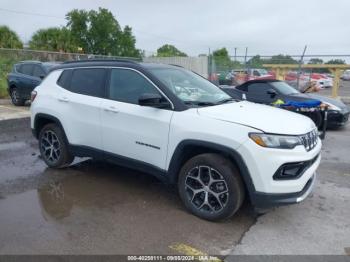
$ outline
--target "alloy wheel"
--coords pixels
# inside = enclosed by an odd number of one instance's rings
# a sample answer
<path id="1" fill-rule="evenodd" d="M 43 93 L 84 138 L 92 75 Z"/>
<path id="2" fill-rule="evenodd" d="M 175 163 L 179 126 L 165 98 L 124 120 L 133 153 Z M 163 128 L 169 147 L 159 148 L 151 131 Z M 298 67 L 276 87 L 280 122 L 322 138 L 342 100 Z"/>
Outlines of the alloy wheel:
<path id="1" fill-rule="evenodd" d="M 58 161 L 60 157 L 61 153 L 60 143 L 57 136 L 53 131 L 49 130 L 48 130 L 42 135 L 41 142 L 41 146 L 43 157 L 48 161 L 52 163 L 54 163 Z"/>
<path id="2" fill-rule="evenodd" d="M 216 170 L 208 166 L 198 166 L 193 168 L 187 173 L 185 181 L 185 187 L 187 196 L 192 205 L 198 209 L 202 211 L 213 213 L 217 213 L 221 211 L 225 207 L 228 202 L 229 196 L 228 187 L 226 182 L 223 176 Z"/>

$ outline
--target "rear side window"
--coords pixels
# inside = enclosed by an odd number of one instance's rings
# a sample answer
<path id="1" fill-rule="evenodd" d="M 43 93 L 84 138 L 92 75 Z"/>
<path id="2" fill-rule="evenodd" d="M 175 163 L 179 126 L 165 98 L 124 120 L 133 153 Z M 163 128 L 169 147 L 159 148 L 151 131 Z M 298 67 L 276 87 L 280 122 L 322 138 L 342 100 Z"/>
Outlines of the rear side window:
<path id="1" fill-rule="evenodd" d="M 264 83 L 253 83 L 248 86 L 248 92 L 249 94 L 260 95 L 267 95 L 267 91 L 272 88 L 268 85 Z"/>
<path id="2" fill-rule="evenodd" d="M 57 82 L 58 85 L 68 90 L 69 89 L 70 81 L 72 73 L 72 70 L 64 70 L 61 74 Z"/>
<path id="3" fill-rule="evenodd" d="M 72 74 L 69 91 L 76 93 L 86 95 L 97 97 L 104 97 L 104 89 L 106 73 L 106 69 L 96 68 L 89 68 L 87 69 L 75 69 Z"/>
<path id="4" fill-rule="evenodd" d="M 32 75 L 33 69 L 33 65 L 29 64 L 22 64 L 19 68 L 19 72 L 26 75 Z"/>
<path id="5" fill-rule="evenodd" d="M 241 86 L 237 86 L 236 89 L 246 92 L 248 91 L 248 89 L 247 85 L 239 85 Z"/>

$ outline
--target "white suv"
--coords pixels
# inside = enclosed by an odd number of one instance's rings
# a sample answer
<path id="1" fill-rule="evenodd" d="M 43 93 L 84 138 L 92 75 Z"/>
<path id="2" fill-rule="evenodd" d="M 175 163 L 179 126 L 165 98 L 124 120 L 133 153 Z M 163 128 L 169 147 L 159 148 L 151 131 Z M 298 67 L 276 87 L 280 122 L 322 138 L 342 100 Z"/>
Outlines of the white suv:
<path id="1" fill-rule="evenodd" d="M 177 184 L 180 196 L 187 208 L 197 216 L 211 221 L 230 217 L 239 209 L 246 195 L 255 207 L 264 208 L 276 205 L 301 202 L 311 192 L 315 179 L 315 173 L 320 161 L 321 142 L 314 124 L 309 118 L 288 111 L 243 101 L 235 101 L 217 87 L 197 74 L 176 66 L 140 63 L 122 60 L 112 61 L 78 61 L 65 63 L 53 69 L 40 85 L 32 92 L 31 119 L 31 127 L 39 142 L 40 151 L 43 159 L 49 167 L 58 168 L 69 166 L 75 156 L 102 159 L 152 174 L 164 181 Z"/>

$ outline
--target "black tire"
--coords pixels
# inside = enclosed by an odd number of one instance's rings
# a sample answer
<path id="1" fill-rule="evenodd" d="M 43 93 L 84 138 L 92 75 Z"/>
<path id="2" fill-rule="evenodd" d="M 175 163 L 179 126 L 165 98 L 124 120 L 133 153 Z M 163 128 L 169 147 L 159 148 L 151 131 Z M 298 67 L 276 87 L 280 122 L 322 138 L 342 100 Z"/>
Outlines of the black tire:
<path id="1" fill-rule="evenodd" d="M 10 95 L 12 103 L 16 106 L 22 106 L 24 105 L 26 100 L 20 97 L 17 87 L 12 87 L 10 90 Z"/>
<path id="2" fill-rule="evenodd" d="M 178 188 L 181 199 L 188 210 L 195 215 L 206 220 L 214 221 L 226 219 L 234 215 L 242 205 L 245 195 L 244 186 L 238 170 L 230 160 L 218 154 L 206 153 L 194 157 L 187 161 L 180 171 L 178 182 Z M 201 183 L 197 181 L 199 169 L 201 173 Z M 210 175 L 214 179 L 211 183 L 207 180 Z M 191 187 L 198 191 L 194 194 Z M 203 183 L 207 187 L 203 188 Z"/>
<path id="3" fill-rule="evenodd" d="M 64 131 L 60 127 L 53 123 L 52 124 L 48 124 L 41 129 L 39 136 L 39 147 L 42 158 L 49 167 L 54 168 L 62 168 L 67 166 L 73 162 L 74 158 L 69 151 L 68 147 L 68 143 L 65 136 Z"/>

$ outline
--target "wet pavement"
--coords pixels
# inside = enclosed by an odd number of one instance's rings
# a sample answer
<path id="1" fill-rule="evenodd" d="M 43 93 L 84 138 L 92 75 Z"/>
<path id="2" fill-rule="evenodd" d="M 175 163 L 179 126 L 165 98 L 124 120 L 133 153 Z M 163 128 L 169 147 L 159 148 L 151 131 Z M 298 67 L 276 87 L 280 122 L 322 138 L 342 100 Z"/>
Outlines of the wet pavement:
<path id="1" fill-rule="evenodd" d="M 342 130 L 329 132 L 324 142 L 322 163 L 319 170 L 317 186 L 314 194 L 299 205 L 276 208 L 268 213 L 257 218 L 251 211 L 249 204 L 245 203 L 241 211 L 228 221 L 217 223 L 208 222 L 195 217 L 185 210 L 174 188 L 163 184 L 154 178 L 145 174 L 105 163 L 93 161 L 89 159 L 77 159 L 73 165 L 66 169 L 56 170 L 47 168 L 39 156 L 36 140 L 32 136 L 29 126 L 29 118 L 0 121 L 0 254 L 178 254 L 191 248 L 207 253 L 224 257 L 229 254 L 344 254 L 350 246 L 350 126 Z M 179 245 L 187 247 L 180 250 Z"/>
<path id="2" fill-rule="evenodd" d="M 80 158 L 69 168 L 58 170 L 46 168 L 38 153 L 37 143 L 30 133 L 28 118 L 5 123 L 0 121 L 0 254 L 180 254 L 172 246 L 182 244 L 213 254 L 226 255 L 254 222 L 255 218 L 247 204 L 233 219 L 220 223 L 213 223 L 201 220 L 191 215 L 184 209 L 174 188 L 163 184 L 151 176 L 105 163 Z"/>

